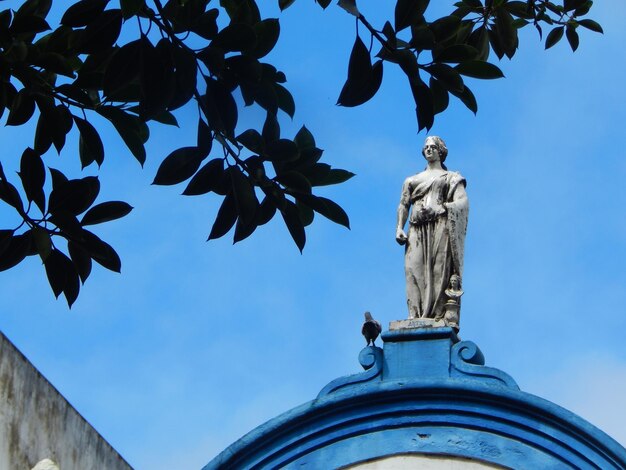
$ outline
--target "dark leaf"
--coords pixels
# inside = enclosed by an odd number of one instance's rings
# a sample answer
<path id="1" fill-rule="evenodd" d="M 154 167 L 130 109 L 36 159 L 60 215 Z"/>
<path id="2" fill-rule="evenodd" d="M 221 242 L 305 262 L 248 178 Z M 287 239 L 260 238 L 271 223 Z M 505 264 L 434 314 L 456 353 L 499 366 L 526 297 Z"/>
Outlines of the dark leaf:
<path id="1" fill-rule="evenodd" d="M 429 83 L 430 89 L 432 93 L 433 101 L 433 108 L 435 115 L 440 113 L 447 109 L 449 102 L 449 94 L 447 90 L 435 78 L 431 77 Z"/>
<path id="2" fill-rule="evenodd" d="M 468 61 L 458 64 L 455 68 L 458 73 L 467 76 L 482 79 L 495 79 L 504 77 L 503 73 L 497 66 L 487 62 L 475 60 L 476 61 Z"/>
<path id="3" fill-rule="evenodd" d="M 256 220 L 256 218 L 247 224 L 243 223 L 241 218 L 239 218 L 235 226 L 235 230 L 233 239 L 233 243 L 237 243 L 249 237 L 255 231 L 258 226 Z"/>
<path id="4" fill-rule="evenodd" d="M 331 0 L 315 0 L 323 9 L 327 8 L 331 2 Z"/>
<path id="5" fill-rule="evenodd" d="M 20 195 L 14 185 L 5 180 L 0 180 L 0 200 L 2 200 L 16 209 L 21 213 L 24 211 L 23 207 L 23 203 Z"/>
<path id="6" fill-rule="evenodd" d="M 198 169 L 204 157 L 200 149 L 196 147 L 184 147 L 173 151 L 164 159 L 159 168 L 152 184 L 161 185 L 172 185 L 177 184 L 190 178 Z"/>
<path id="7" fill-rule="evenodd" d="M 263 138 L 267 143 L 279 140 L 280 136 L 280 129 L 279 124 L 274 113 L 268 112 L 263 126 L 262 133 Z"/>
<path id="8" fill-rule="evenodd" d="M 52 132 L 52 138 L 55 148 L 59 155 L 65 144 L 67 135 L 72 128 L 73 124 L 72 114 L 66 106 L 62 105 L 57 105 L 55 108 L 55 113 L 57 121 L 51 126 Z"/>
<path id="9" fill-rule="evenodd" d="M 33 115 L 35 108 L 35 102 L 29 90 L 25 89 L 21 89 L 13 99 L 10 112 L 5 125 L 14 126 L 21 125 L 27 122 Z"/>
<path id="10" fill-rule="evenodd" d="M 231 23 L 220 31 L 212 42 L 212 46 L 220 48 L 226 52 L 241 51 L 253 51 L 258 43 L 254 29 L 248 25 L 240 23 L 231 24 Z"/>
<path id="11" fill-rule="evenodd" d="M 451 91 L 452 94 L 461 100 L 469 110 L 470 109 L 475 115 L 478 109 L 477 104 L 475 97 L 469 88 L 465 86 L 462 92 L 459 93 L 454 91 Z"/>
<path id="12" fill-rule="evenodd" d="M 503 51 L 509 59 L 514 55 L 518 45 L 518 36 L 517 29 L 513 23 L 513 18 L 509 12 L 503 8 L 497 9 L 496 21 L 497 31 Z"/>
<path id="13" fill-rule="evenodd" d="M 494 25 L 491 30 L 487 30 L 488 37 L 491 47 L 498 58 L 498 59 L 502 59 L 505 54 L 499 34 L 496 25 Z M 538 22 L 537 25 L 538 27 Z"/>
<path id="14" fill-rule="evenodd" d="M 16 17 L 21 16 L 31 15 L 38 16 L 42 18 L 46 17 L 51 7 L 51 0 L 27 0 L 23 1 L 21 5 L 15 14 Z"/>
<path id="15" fill-rule="evenodd" d="M 93 203 L 97 197 L 100 189 L 100 184 L 98 178 L 93 176 L 80 179 L 69 180 L 53 189 L 49 198 L 49 211 L 53 214 L 60 211 L 65 211 L 74 215 L 78 215 L 86 211 Z"/>
<path id="16" fill-rule="evenodd" d="M 356 1 L 354 0 L 339 0 L 338 2 L 338 6 L 342 8 L 350 14 L 356 17 L 360 17 L 360 13 L 356 5 Z"/>
<path id="17" fill-rule="evenodd" d="M 603 30 L 600 24 L 593 20 L 589 19 L 583 19 L 578 21 L 578 24 L 590 30 L 595 32 L 602 33 L 603 35 Z"/>
<path id="18" fill-rule="evenodd" d="M 461 44 L 455 44 L 444 49 L 434 57 L 435 61 L 440 62 L 457 63 L 466 61 L 476 59 L 480 53 L 477 49 L 469 45 Z"/>
<path id="19" fill-rule="evenodd" d="M 396 32 L 389 21 L 386 21 L 383 27 L 382 31 L 390 46 L 394 48 L 397 47 L 397 41 Z"/>
<path id="20" fill-rule="evenodd" d="M 337 204 L 329 199 L 311 194 L 293 193 L 293 196 L 303 203 L 307 205 L 328 219 L 349 229 L 350 228 L 349 219 L 344 210 Z"/>
<path id="21" fill-rule="evenodd" d="M 83 233 L 83 229 L 76 216 L 69 212 L 62 210 L 58 210 L 47 219 L 58 228 L 62 232 L 62 236 L 78 239 L 82 239 Z"/>
<path id="22" fill-rule="evenodd" d="M 67 269 L 66 279 L 66 283 L 63 292 L 65 298 L 69 308 L 71 309 L 72 306 L 75 302 L 79 294 L 80 290 L 80 282 L 79 275 L 76 268 L 69 258 L 66 257 Z"/>
<path id="23" fill-rule="evenodd" d="M 566 36 L 571 48 L 574 52 L 576 51 L 579 45 L 579 36 L 575 29 L 569 26 L 566 29 Z"/>
<path id="24" fill-rule="evenodd" d="M 463 81 L 458 71 L 446 64 L 440 64 L 436 63 L 425 68 L 426 70 L 439 81 L 448 91 L 462 91 L 464 86 Z"/>
<path id="25" fill-rule="evenodd" d="M 590 10 L 593 4 L 593 0 L 587 0 L 585 3 L 574 11 L 574 16 L 576 17 L 580 17 L 586 15 Z"/>
<path id="26" fill-rule="evenodd" d="M 187 103 L 193 96 L 196 89 L 197 81 L 197 66 L 195 57 L 192 51 L 186 48 L 178 47 L 173 47 L 173 53 L 174 65 L 175 69 L 174 73 L 175 91 L 173 97 L 169 100 L 168 110 L 173 110 Z M 159 41 L 159 46 L 162 45 L 163 41 Z"/>
<path id="27" fill-rule="evenodd" d="M 109 120 L 114 126 L 135 158 L 143 165 L 145 161 L 146 155 L 145 149 L 143 144 L 147 141 L 149 134 L 147 126 L 138 118 L 129 114 L 118 108 L 111 106 L 102 106 L 97 109 L 97 112 Z"/>
<path id="28" fill-rule="evenodd" d="M 250 54 L 257 58 L 261 58 L 267 55 L 275 46 L 280 34 L 280 27 L 277 19 L 266 19 L 254 25 L 253 29 L 256 35 L 256 46 L 251 50 Z"/>
<path id="29" fill-rule="evenodd" d="M 200 169 L 191 179 L 188 185 L 182 194 L 185 195 L 198 195 L 207 193 L 214 190 L 219 187 L 224 173 L 224 161 L 221 157 L 211 160 Z"/>
<path id="30" fill-rule="evenodd" d="M 44 229 L 38 226 L 31 229 L 32 235 L 32 239 L 35 247 L 43 263 L 45 263 L 52 251 L 52 242 L 50 234 Z"/>
<path id="31" fill-rule="evenodd" d="M 277 101 L 278 107 L 282 110 L 293 119 L 295 112 L 295 103 L 293 98 L 290 92 L 284 87 L 278 84 L 275 84 L 274 87 L 276 94 Z"/>
<path id="32" fill-rule="evenodd" d="M 44 264 L 48 280 L 51 287 L 56 298 L 64 291 L 68 278 L 68 268 L 71 263 L 67 256 L 57 249 L 53 249 Z"/>
<path id="33" fill-rule="evenodd" d="M 197 146 L 201 151 L 204 156 L 208 156 L 212 148 L 213 139 L 209 128 L 205 122 L 200 118 L 198 122 L 197 137 Z"/>
<path id="34" fill-rule="evenodd" d="M 558 43 L 563 36 L 564 32 L 564 26 L 554 27 L 547 36 L 545 44 L 545 49 L 548 49 L 552 47 L 557 43 Z"/>
<path id="35" fill-rule="evenodd" d="M 219 238 L 226 234 L 234 225 L 237 219 L 237 210 L 234 196 L 231 190 L 226 196 L 223 201 L 209 235 L 208 240 Z"/>
<path id="36" fill-rule="evenodd" d="M 118 273 L 121 271 L 121 262 L 119 257 L 113 248 L 94 234 L 84 229 L 84 241 L 83 246 L 87 251 L 93 260 L 95 261 L 105 268 Z"/>
<path id="37" fill-rule="evenodd" d="M 258 226 L 264 225 L 271 220 L 274 216 L 277 208 L 273 198 L 266 196 L 261 203 L 258 212 L 258 216 L 256 222 Z"/>
<path id="38" fill-rule="evenodd" d="M 290 6 L 296 1 L 294 0 L 279 0 L 279 6 L 281 10 L 281 11 L 286 9 Z"/>
<path id="39" fill-rule="evenodd" d="M 92 265 L 91 257 L 85 248 L 71 240 L 68 243 L 68 248 L 69 254 L 74 265 L 83 284 L 87 279 L 91 273 Z"/>
<path id="40" fill-rule="evenodd" d="M 382 60 L 377 61 L 372 67 L 369 51 L 358 35 L 357 36 L 350 57 L 348 71 L 348 76 L 336 104 L 349 107 L 357 106 L 366 102 L 374 96 L 378 90 L 382 81 L 383 71 Z"/>
<path id="41" fill-rule="evenodd" d="M 211 74 L 215 75 L 220 74 L 223 72 L 225 65 L 225 52 L 218 47 L 213 47 L 209 45 L 197 53 L 197 57 L 206 65 Z M 195 66 L 195 59 L 194 61 L 194 68 Z M 238 57 L 236 56 L 230 56 L 233 57 Z"/>
<path id="42" fill-rule="evenodd" d="M 433 33 L 437 42 L 442 43 L 450 39 L 456 35 L 461 25 L 461 20 L 458 16 L 450 15 L 438 19 L 430 24 L 430 29 Z"/>
<path id="43" fill-rule="evenodd" d="M 52 185 L 53 189 L 55 189 L 59 188 L 69 181 L 68 180 L 66 176 L 61 172 L 60 171 L 53 168 L 49 168 L 50 173 L 52 178 Z"/>
<path id="44" fill-rule="evenodd" d="M 138 14 L 145 6 L 145 0 L 120 0 L 120 4 L 123 16 L 125 20 L 130 18 Z"/>
<path id="45" fill-rule="evenodd" d="M 280 140 L 268 142 L 266 146 L 266 151 L 264 156 L 269 160 L 276 162 L 287 162 L 297 160 L 299 156 L 299 149 L 295 142 L 288 139 L 278 139 Z"/>
<path id="46" fill-rule="evenodd" d="M 321 186 L 326 185 L 326 179 L 330 173 L 331 169 L 330 165 L 323 163 L 316 163 L 302 171 L 312 186 Z"/>
<path id="47" fill-rule="evenodd" d="M 245 147 L 251 151 L 257 153 L 262 153 L 264 145 L 263 138 L 256 129 L 248 129 L 241 134 L 237 137 L 237 141 Z"/>
<path id="48" fill-rule="evenodd" d="M 93 225 L 118 219 L 127 215 L 133 208 L 128 203 L 121 201 L 109 201 L 94 206 L 86 212 L 81 221 L 81 225 L 85 226 L 88 225 Z"/>
<path id="49" fill-rule="evenodd" d="M 159 114 L 155 116 L 151 119 L 162 124 L 169 125 L 177 127 L 179 127 L 178 121 L 174 115 L 168 111 L 164 111 Z"/>
<path id="50" fill-rule="evenodd" d="M 92 22 L 89 23 L 82 33 L 80 44 L 78 48 L 81 53 L 94 54 L 105 50 L 113 46 L 120 34 L 122 23 L 122 14 L 120 9 L 111 9 L 103 12 Z"/>
<path id="51" fill-rule="evenodd" d="M 52 136 L 55 131 L 54 127 L 58 124 L 58 121 L 55 108 L 51 106 L 47 107 L 40 107 L 41 111 L 37 124 L 34 141 L 34 148 L 37 153 L 44 154 L 49 149 L 52 144 Z"/>
<path id="52" fill-rule="evenodd" d="M 423 20 L 423 15 L 429 3 L 429 0 L 397 0 L 395 8 L 395 28 L 397 32 L 411 25 L 416 24 Z"/>
<path id="53" fill-rule="evenodd" d="M 13 236 L 14 232 L 14 230 L 0 230 L 0 258 L 1 256 L 4 251 L 9 245 Z"/>
<path id="54" fill-rule="evenodd" d="M 311 193 L 311 183 L 307 179 L 307 178 L 300 173 L 296 171 L 286 171 L 277 176 L 275 180 L 284 186 L 287 190 L 291 191 L 295 191 L 305 193 Z"/>
<path id="55" fill-rule="evenodd" d="M 313 222 L 314 218 L 314 211 L 308 206 L 302 203 L 298 200 L 296 200 L 296 205 L 298 209 L 299 213 L 300 219 L 304 227 L 309 226 Z"/>
<path id="56" fill-rule="evenodd" d="M 255 217 L 259 204 L 253 186 L 250 181 L 241 171 L 238 167 L 232 166 L 229 172 L 232 182 L 233 194 L 238 216 L 244 226 L 252 223 Z"/>
<path id="57" fill-rule="evenodd" d="M 45 182 L 45 169 L 41 156 L 31 149 L 27 148 L 22 155 L 20 165 L 20 176 L 28 201 L 34 202 L 40 210 L 42 214 L 45 213 L 45 195 L 43 190 L 43 186 Z"/>
<path id="58" fill-rule="evenodd" d="M 286 198 L 284 201 L 283 207 L 281 207 L 281 214 L 291 236 L 301 253 L 306 243 L 306 236 L 304 226 L 300 218 L 299 210 L 295 204 Z"/>
<path id="59" fill-rule="evenodd" d="M 146 120 L 151 119 L 165 111 L 172 95 L 167 93 L 166 90 L 171 90 L 174 83 L 174 77 L 173 64 L 169 61 L 163 61 L 160 53 L 144 35 L 140 42 L 140 80 L 141 90 L 140 117 Z M 169 42 L 166 40 L 162 40 L 163 47 L 169 47 Z"/>
<path id="60" fill-rule="evenodd" d="M 304 126 L 302 126 L 296 135 L 294 140 L 300 150 L 310 149 L 315 148 L 315 142 L 314 137 L 310 131 Z"/>
<path id="61" fill-rule="evenodd" d="M 526 1 L 509 1 L 503 6 L 513 15 L 522 18 L 529 19 L 533 19 L 532 8 Z"/>
<path id="62" fill-rule="evenodd" d="M 435 42 L 435 36 L 431 29 L 425 23 L 417 26 L 411 26 L 411 35 L 410 45 L 414 47 L 418 50 L 430 50 L 434 48 Z"/>
<path id="63" fill-rule="evenodd" d="M 82 166 L 83 169 L 95 161 L 99 166 L 102 165 L 104 158 L 104 148 L 100 136 L 94 127 L 87 121 L 76 116 L 72 116 L 76 124 L 80 134 L 79 147 L 79 154 Z"/>
<path id="64" fill-rule="evenodd" d="M 238 112 L 237 105 L 231 93 L 221 81 L 219 81 L 211 78 L 207 80 L 207 93 L 204 100 L 209 127 L 223 131 L 229 136 L 234 136 L 234 132 L 238 118 Z"/>
<path id="65" fill-rule="evenodd" d="M 62 55 L 54 52 L 49 52 L 40 55 L 33 61 L 33 65 L 40 67 L 48 71 L 71 78 L 75 78 L 74 67 L 72 63 Z"/>
<path id="66" fill-rule="evenodd" d="M 33 15 L 15 15 L 14 19 L 9 30 L 13 36 L 17 36 L 26 40 L 29 35 L 29 39 L 37 33 L 49 30 L 50 28 L 49 24 L 41 17 Z"/>
<path id="67" fill-rule="evenodd" d="M 411 89 L 416 106 L 416 112 L 418 124 L 418 132 L 425 128 L 427 130 L 431 128 L 434 122 L 434 106 L 432 93 L 426 84 L 418 77 L 410 80 Z"/>
<path id="68" fill-rule="evenodd" d="M 124 89 L 139 76 L 141 64 L 140 60 L 141 52 L 141 40 L 136 40 L 126 44 L 120 48 L 116 50 L 111 59 L 106 66 L 106 70 L 103 77 L 102 82 L 103 91 L 106 96 L 113 97 L 119 92 Z"/>
<path id="69" fill-rule="evenodd" d="M 243 23 L 252 25 L 260 21 L 260 14 L 256 2 L 247 0 L 244 1 L 240 0 L 220 0 L 220 6 L 226 10 L 229 17 L 230 17 L 231 23 Z"/>
<path id="70" fill-rule="evenodd" d="M 31 254 L 32 240 L 32 233 L 30 230 L 22 234 L 13 236 L 3 252 L 0 252 L 0 271 L 5 271 L 17 265 L 27 256 Z"/>
<path id="71" fill-rule="evenodd" d="M 488 59 L 490 50 L 489 43 L 489 36 L 487 31 L 485 27 L 480 27 L 473 31 L 470 35 L 468 39 L 468 43 L 480 52 L 476 58 L 476 59 L 485 61 Z"/>
<path id="72" fill-rule="evenodd" d="M 569 11 L 574 10 L 583 6 L 587 1 L 588 0 L 564 0 L 563 2 L 563 6 L 565 11 Z"/>
<path id="73" fill-rule="evenodd" d="M 203 38 L 209 40 L 211 40 L 215 38 L 218 32 L 217 17 L 218 19 L 219 11 L 216 9 L 211 9 L 204 12 L 198 18 L 196 23 L 192 26 L 191 30 Z"/>
<path id="74" fill-rule="evenodd" d="M 349 171 L 341 169 L 330 169 L 327 173 L 325 177 L 322 182 L 318 182 L 315 186 L 322 186 L 338 184 L 342 183 L 350 179 L 356 175 Z"/>
<path id="75" fill-rule="evenodd" d="M 82 0 L 75 3 L 68 8 L 61 19 L 60 23 L 63 25 L 73 27 L 82 27 L 87 25 L 96 19 L 104 10 L 109 1 L 110 0 Z"/>

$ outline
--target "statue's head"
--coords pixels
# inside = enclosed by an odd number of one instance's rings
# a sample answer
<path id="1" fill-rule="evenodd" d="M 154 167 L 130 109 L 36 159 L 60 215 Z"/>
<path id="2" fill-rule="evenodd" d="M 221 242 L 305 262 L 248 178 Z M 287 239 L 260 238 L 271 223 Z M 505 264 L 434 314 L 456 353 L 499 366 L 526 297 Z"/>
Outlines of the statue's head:
<path id="1" fill-rule="evenodd" d="M 460 276 L 456 274 L 452 274 L 449 281 L 449 285 L 452 289 L 457 290 L 459 289 L 461 284 L 461 280 Z"/>
<path id="2" fill-rule="evenodd" d="M 448 151 L 444 141 L 440 137 L 436 136 L 430 136 L 426 138 L 422 151 L 422 155 L 427 159 L 426 151 L 427 147 L 434 145 L 437 151 L 439 158 L 440 162 L 443 163 L 447 157 Z"/>

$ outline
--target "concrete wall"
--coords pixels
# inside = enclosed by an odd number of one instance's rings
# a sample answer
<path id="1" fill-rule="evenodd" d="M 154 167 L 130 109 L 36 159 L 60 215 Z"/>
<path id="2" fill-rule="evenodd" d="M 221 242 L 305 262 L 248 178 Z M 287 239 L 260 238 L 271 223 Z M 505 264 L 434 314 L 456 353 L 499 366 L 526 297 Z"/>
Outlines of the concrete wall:
<path id="1" fill-rule="evenodd" d="M 130 466 L 39 372 L 13 344 L 0 331 L 0 470 L 30 470 L 35 467 L 65 470 L 129 470 Z"/>

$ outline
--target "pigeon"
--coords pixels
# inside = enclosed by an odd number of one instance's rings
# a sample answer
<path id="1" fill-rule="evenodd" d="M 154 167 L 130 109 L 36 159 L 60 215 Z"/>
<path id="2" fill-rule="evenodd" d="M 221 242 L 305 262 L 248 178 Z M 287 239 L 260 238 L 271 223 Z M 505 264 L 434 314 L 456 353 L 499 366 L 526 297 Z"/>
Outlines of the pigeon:
<path id="1" fill-rule="evenodd" d="M 366 341 L 367 346 L 369 346 L 371 341 L 372 346 L 375 346 L 375 339 L 378 337 L 382 330 L 381 324 L 378 321 L 374 320 L 370 312 L 365 312 L 365 321 L 363 324 L 361 331 Z"/>

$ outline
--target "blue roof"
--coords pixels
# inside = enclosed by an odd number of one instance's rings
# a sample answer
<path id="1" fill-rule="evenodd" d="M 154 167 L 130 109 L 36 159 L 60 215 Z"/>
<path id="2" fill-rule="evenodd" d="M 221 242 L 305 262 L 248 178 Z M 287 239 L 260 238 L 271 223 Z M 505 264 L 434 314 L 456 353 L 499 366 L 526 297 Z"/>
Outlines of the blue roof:
<path id="1" fill-rule="evenodd" d="M 263 424 L 227 448 L 207 465 L 204 470 L 231 468 L 337 468 L 386 456 L 416 454 L 456 456 L 513 468 L 559 469 L 568 468 L 626 469 L 626 449 L 603 432 L 573 413 L 549 401 L 521 391 L 513 379 L 502 371 L 485 366 L 481 350 L 471 341 L 459 341 L 451 327 L 389 331 L 383 334 L 384 348 L 366 347 L 358 356 L 365 372 L 336 379 L 323 388 L 318 397 Z"/>

